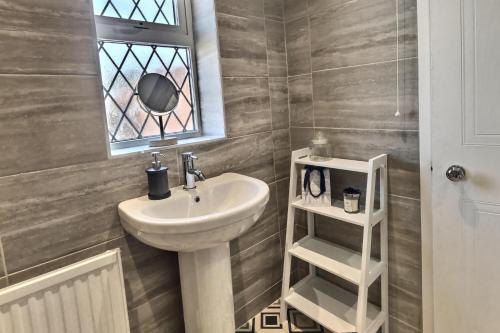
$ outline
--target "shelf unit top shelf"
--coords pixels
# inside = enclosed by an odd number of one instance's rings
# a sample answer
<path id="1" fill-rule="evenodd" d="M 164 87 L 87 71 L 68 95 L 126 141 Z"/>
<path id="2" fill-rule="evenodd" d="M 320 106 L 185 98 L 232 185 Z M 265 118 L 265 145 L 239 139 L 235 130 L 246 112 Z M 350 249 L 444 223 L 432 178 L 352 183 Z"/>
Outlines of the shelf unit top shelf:
<path id="1" fill-rule="evenodd" d="M 312 264 L 316 267 L 323 269 L 352 283 L 359 285 L 361 280 L 361 254 L 350 249 L 319 239 L 307 236 L 292 245 L 290 252 L 293 256 Z M 368 285 L 371 285 L 380 275 L 385 267 L 383 263 L 371 258 L 369 265 L 369 278 Z"/>
<path id="2" fill-rule="evenodd" d="M 333 332 L 344 333 L 356 331 L 355 323 L 357 308 L 357 295 L 339 287 L 319 277 L 308 277 L 301 281 L 293 287 L 290 294 L 285 298 L 285 302 L 290 305 Z M 375 305 L 368 303 L 366 328 L 367 326 L 367 332 L 376 332 L 383 322 L 385 317 L 384 313 Z"/>
<path id="3" fill-rule="evenodd" d="M 335 158 L 325 161 L 312 161 L 308 155 L 303 155 L 305 156 L 298 157 L 295 161 L 296 164 L 317 166 L 332 169 L 336 169 L 364 173 L 368 173 L 369 169 L 369 162 L 365 161 L 352 160 Z"/>

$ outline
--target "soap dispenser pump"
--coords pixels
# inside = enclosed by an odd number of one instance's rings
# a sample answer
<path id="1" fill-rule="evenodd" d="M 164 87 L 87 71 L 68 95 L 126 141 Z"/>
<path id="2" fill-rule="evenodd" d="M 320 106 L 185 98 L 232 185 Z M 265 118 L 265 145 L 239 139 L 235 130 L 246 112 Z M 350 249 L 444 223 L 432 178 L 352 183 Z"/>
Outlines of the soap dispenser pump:
<path id="1" fill-rule="evenodd" d="M 147 174 L 148 178 L 148 186 L 149 190 L 148 197 L 151 200 L 160 200 L 165 199 L 171 196 L 171 192 L 169 188 L 168 177 L 168 167 L 162 165 L 159 157 L 163 155 L 158 152 L 152 152 L 153 161 L 151 167 L 145 170 Z"/>

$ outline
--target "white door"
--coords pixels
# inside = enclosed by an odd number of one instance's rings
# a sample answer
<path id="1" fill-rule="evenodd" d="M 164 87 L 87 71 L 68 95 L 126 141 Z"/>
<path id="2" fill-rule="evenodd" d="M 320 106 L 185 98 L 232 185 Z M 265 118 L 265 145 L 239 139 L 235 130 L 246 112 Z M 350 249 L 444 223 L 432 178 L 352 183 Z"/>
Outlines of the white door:
<path id="1" fill-rule="evenodd" d="M 430 49 L 431 67 L 430 76 L 431 104 L 432 197 L 434 300 L 434 333 L 487 333 L 500 332 L 500 0 L 430 0 Z M 467 173 L 465 179 L 454 183 L 445 176 L 448 167 L 455 164 L 463 167 Z"/>

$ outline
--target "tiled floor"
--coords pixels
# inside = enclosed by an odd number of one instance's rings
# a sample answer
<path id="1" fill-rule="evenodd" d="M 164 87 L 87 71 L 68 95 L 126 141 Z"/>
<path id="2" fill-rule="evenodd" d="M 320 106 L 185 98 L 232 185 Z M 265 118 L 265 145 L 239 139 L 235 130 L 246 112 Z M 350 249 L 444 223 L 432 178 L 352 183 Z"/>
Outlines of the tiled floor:
<path id="1" fill-rule="evenodd" d="M 301 313 L 294 309 L 288 309 L 288 324 L 285 328 L 281 323 L 280 316 L 279 301 L 276 301 L 257 315 L 244 325 L 237 330 L 236 333 L 300 333 L 304 332 L 311 333 L 329 333 L 329 331 L 324 329 L 319 325 Z"/>

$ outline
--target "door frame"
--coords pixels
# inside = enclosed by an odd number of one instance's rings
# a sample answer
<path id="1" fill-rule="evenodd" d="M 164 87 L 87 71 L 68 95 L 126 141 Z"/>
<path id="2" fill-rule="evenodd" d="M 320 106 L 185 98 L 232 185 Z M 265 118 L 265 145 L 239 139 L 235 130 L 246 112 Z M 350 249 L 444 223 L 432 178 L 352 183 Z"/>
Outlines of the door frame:
<path id="1" fill-rule="evenodd" d="M 417 0 L 418 44 L 419 84 L 419 129 L 420 159 L 420 187 L 421 209 L 422 275 L 422 300 L 423 322 L 423 332 L 428 333 L 434 333 L 434 323 L 433 260 L 433 233 L 432 210 L 432 163 L 431 158 L 432 154 L 431 107 L 432 94 L 431 89 L 431 52 L 430 35 L 431 31 L 430 22 L 430 0 Z"/>

